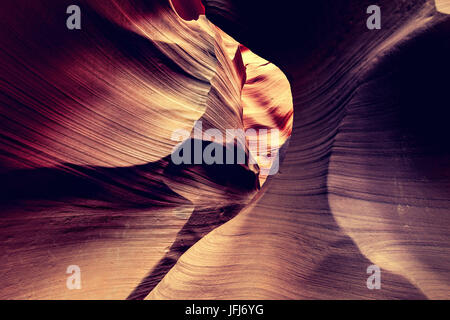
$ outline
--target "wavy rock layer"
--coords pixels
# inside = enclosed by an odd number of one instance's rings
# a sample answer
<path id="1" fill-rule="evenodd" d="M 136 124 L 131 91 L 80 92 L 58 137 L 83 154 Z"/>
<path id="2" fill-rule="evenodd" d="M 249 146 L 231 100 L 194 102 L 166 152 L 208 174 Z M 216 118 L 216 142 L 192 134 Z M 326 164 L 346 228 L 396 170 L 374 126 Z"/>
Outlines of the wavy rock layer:
<path id="1" fill-rule="evenodd" d="M 0 16 L 0 95 L 2 124 L 0 138 L 3 146 L 0 155 L 2 182 L 0 210 L 2 298 L 256 299 L 384 299 L 449 298 L 450 272 L 449 224 L 450 202 L 450 156 L 446 86 L 450 68 L 450 20 L 439 1 L 378 0 L 383 13 L 381 30 L 366 29 L 366 10 L 372 1 L 304 1 L 300 10 L 287 2 L 280 4 L 251 0 L 162 1 L 115 1 L 105 4 L 95 1 L 82 1 L 83 31 L 67 31 L 61 14 L 71 2 L 65 1 L 4 2 Z M 178 142 L 171 139 L 174 130 L 186 129 L 194 142 L 194 121 L 201 120 L 205 128 L 280 128 L 280 139 L 270 147 L 285 156 L 279 174 L 268 178 L 262 172 L 272 164 L 175 166 L 169 156 Z M 66 290 L 66 267 L 73 264 L 81 266 L 82 290 Z M 382 269 L 381 290 L 368 290 L 366 268 L 374 263 Z M 248 159 L 255 156 L 249 146 L 253 136 L 244 147 Z M 215 143 L 205 138 L 202 147 Z"/>
<path id="2" fill-rule="evenodd" d="M 201 120 L 205 129 L 246 129 L 243 107 L 243 89 L 246 85 L 246 71 L 239 44 L 208 21 L 202 13 L 200 1 L 193 7 L 179 1 L 112 1 L 108 4 L 95 1 L 81 1 L 82 31 L 68 31 L 64 22 L 69 1 L 35 1 L 31 4 L 8 1 L 1 5 L 0 25 L 0 112 L 2 123 L 0 130 L 0 174 L 2 182 L 0 193 L 0 247 L 2 283 L 0 297 L 12 299 L 138 299 L 146 296 L 188 248 L 213 229 L 231 219 L 249 202 L 264 180 L 257 165 L 173 165 L 170 155 L 179 142 L 172 136 L 175 130 L 191 131 L 195 121 Z M 67 290 L 65 269 L 70 265 L 79 265 L 82 273 L 82 290 Z M 273 66 L 275 89 L 278 81 L 287 82 L 280 70 Z M 270 103 L 263 108 L 269 114 L 275 106 Z M 199 144 L 204 148 L 209 144 L 206 138 Z M 290 125 L 282 123 L 283 129 L 290 132 Z M 256 77 L 258 65 L 251 69 Z M 284 91 L 289 101 L 290 91 Z M 253 60 L 258 58 L 248 51 Z M 277 94 L 275 90 L 266 97 Z M 285 113 L 292 115 L 292 108 Z M 278 150 L 282 143 L 273 147 Z"/>
<path id="3" fill-rule="evenodd" d="M 252 1 L 206 1 L 206 16 L 228 33 L 263 57 L 274 62 L 289 75 L 294 99 L 294 120 L 292 136 L 279 174 L 268 181 L 252 204 L 231 221 L 208 234 L 182 256 L 175 266 L 147 298 L 296 299 L 450 298 L 450 254 L 449 241 L 450 193 L 448 129 L 448 96 L 445 89 L 450 69 L 448 57 L 450 53 L 450 18 L 436 11 L 434 1 L 378 1 L 382 11 L 382 30 L 371 31 L 366 28 L 366 8 L 373 3 L 366 1 L 352 1 L 303 3 L 300 12 L 286 3 L 282 6 L 264 6 Z M 366 268 L 375 263 L 382 269 L 381 290 L 368 290 Z"/>

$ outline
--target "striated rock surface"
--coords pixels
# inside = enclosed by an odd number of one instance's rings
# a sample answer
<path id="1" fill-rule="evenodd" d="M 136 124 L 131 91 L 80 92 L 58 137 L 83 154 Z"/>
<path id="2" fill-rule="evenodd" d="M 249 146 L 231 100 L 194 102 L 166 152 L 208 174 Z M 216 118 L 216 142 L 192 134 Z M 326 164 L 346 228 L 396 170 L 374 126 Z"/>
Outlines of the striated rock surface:
<path id="1" fill-rule="evenodd" d="M 450 270 L 449 230 L 450 198 L 448 127 L 448 97 L 445 90 L 450 69 L 448 57 L 450 50 L 449 44 L 450 18 L 436 11 L 433 1 L 379 1 L 383 16 L 381 31 L 367 31 L 365 10 L 372 2 L 356 1 L 302 3 L 300 12 L 286 2 L 279 6 L 259 6 L 255 1 L 206 1 L 206 16 L 228 33 L 263 57 L 274 62 L 287 74 L 291 84 L 294 100 L 293 133 L 279 174 L 269 179 L 254 202 L 233 220 L 211 232 L 189 250 L 151 293 L 148 298 L 296 299 L 386 299 L 449 298 Z M 367 266 L 377 264 L 382 270 L 381 290 L 367 290 Z"/>
<path id="2" fill-rule="evenodd" d="M 450 298 L 450 156 L 447 88 L 450 71 L 450 16 L 445 14 L 446 1 L 380 0 L 382 29 L 369 31 L 366 26 L 368 1 L 313 1 L 299 4 L 233 0 L 80 1 L 83 30 L 70 31 L 65 28 L 65 12 L 70 1 L 32 1 L 5 1 L 0 10 L 0 143 L 0 195 L 0 298 L 15 299 L 392 299 Z M 276 164 L 257 154 L 254 143 L 267 140 L 265 134 L 250 135 L 242 145 L 226 144 L 225 148 L 245 149 L 246 163 L 233 165 L 175 165 L 170 157 L 181 141 L 172 137 L 177 129 L 190 133 L 184 143 L 200 144 L 202 150 L 219 142 L 211 136 L 196 137 L 195 125 L 199 120 L 206 129 L 279 129 L 281 135 L 268 146 L 272 155 L 280 154 L 280 170 L 275 176 L 266 174 Z M 66 289 L 66 269 L 70 264 L 81 267 L 82 290 Z M 374 264 L 381 268 L 381 290 L 367 289 L 367 267 Z"/>
<path id="3" fill-rule="evenodd" d="M 243 101 L 246 71 L 239 44 L 205 19 L 200 1 L 195 8 L 182 1 L 115 1 L 108 3 L 81 0 L 82 30 L 68 31 L 65 24 L 67 1 L 36 1 L 32 3 L 6 1 L 1 8 L 0 113 L 2 117 L 0 167 L 1 187 L 0 194 L 0 272 L 2 276 L 1 298 L 18 299 L 143 299 L 188 248 L 213 229 L 231 219 L 247 204 L 264 182 L 258 164 L 228 165 L 173 165 L 170 156 L 180 142 L 174 134 L 177 130 L 192 131 L 196 121 L 202 121 L 204 130 L 215 128 L 223 132 L 227 129 L 246 129 L 251 126 L 244 121 Z M 70 265 L 78 265 L 82 273 L 82 290 L 68 290 L 66 269 Z M 276 71 L 274 88 L 279 81 L 287 82 L 280 70 L 273 66 Z M 211 143 L 206 135 L 201 144 L 202 150 Z M 248 145 L 244 143 L 247 158 L 252 157 Z M 274 106 L 270 104 L 263 108 L 268 114 Z M 290 90 L 285 93 L 291 100 Z M 285 112 L 292 114 L 292 107 Z"/>

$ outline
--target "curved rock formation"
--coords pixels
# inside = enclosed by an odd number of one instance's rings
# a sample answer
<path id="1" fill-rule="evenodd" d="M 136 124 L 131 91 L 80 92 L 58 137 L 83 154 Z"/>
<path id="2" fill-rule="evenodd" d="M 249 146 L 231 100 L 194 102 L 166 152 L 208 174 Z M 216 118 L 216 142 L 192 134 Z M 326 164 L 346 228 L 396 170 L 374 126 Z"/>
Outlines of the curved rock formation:
<path id="1" fill-rule="evenodd" d="M 68 3 L 38 1 L 31 5 L 12 2 L 2 4 L 1 19 L 1 129 L 0 175 L 2 182 L 0 194 L 1 263 L 2 285 L 0 292 L 2 298 L 140 299 L 146 296 L 188 248 L 213 229 L 231 219 L 246 205 L 265 180 L 257 164 L 248 162 L 254 155 L 247 142 L 230 148 L 244 148 L 248 161 L 241 165 L 174 165 L 170 156 L 180 142 L 174 132 L 192 130 L 192 141 L 196 141 L 194 123 L 201 120 L 204 132 L 211 127 L 223 132 L 227 129 L 245 129 L 258 125 L 261 114 L 249 125 L 244 121 L 243 102 L 246 71 L 239 44 L 208 21 L 200 10 L 189 11 L 184 2 L 154 1 L 114 1 L 106 5 L 93 0 L 81 2 L 82 30 L 69 31 L 63 23 Z M 66 286 L 68 265 L 78 265 L 82 273 L 82 290 L 68 290 Z M 199 142 L 202 151 L 214 142 L 204 135 Z M 282 73 L 274 66 L 275 82 L 287 82 Z M 291 123 L 281 123 L 283 130 L 290 131 Z M 262 108 L 269 114 L 272 103 Z M 262 119 L 260 126 L 272 127 Z M 272 146 L 277 153 L 282 143 Z M 283 91 L 289 100 L 291 91 Z M 266 96 L 279 95 L 276 90 Z M 257 76 L 257 65 L 251 71 Z M 292 115 L 292 106 L 285 111 Z"/>
<path id="2" fill-rule="evenodd" d="M 1 298 L 162 299 L 397 299 L 450 298 L 450 208 L 450 154 L 446 89 L 450 67 L 450 17 L 444 13 L 445 1 L 378 0 L 382 13 L 382 28 L 371 31 L 366 26 L 368 1 L 302 1 L 300 10 L 289 2 L 276 3 L 251 0 L 156 1 L 114 0 L 107 4 L 86 0 L 81 2 L 83 29 L 68 31 L 63 20 L 68 1 L 5 2 L 0 13 L 0 113 L 2 117 L 0 173 L 3 182 L 0 192 L 0 272 L 2 276 Z M 280 138 L 270 143 L 269 151 L 283 158 L 278 175 L 266 175 L 276 164 L 258 155 L 255 142 L 266 140 L 267 135 L 249 135 L 243 143 L 218 141 L 214 135 L 196 136 L 199 120 L 203 130 L 216 129 L 223 135 L 227 129 L 280 129 Z M 195 151 L 196 144 L 202 151 L 214 146 L 245 152 L 244 164 L 175 164 L 171 155 L 182 149 Z M 66 267 L 78 264 L 82 273 L 82 290 L 66 289 Z M 374 264 L 381 268 L 381 290 L 367 289 L 367 268 Z M 172 134 L 179 129 L 189 134 L 181 144 Z"/>
<path id="3" fill-rule="evenodd" d="M 291 83 L 294 100 L 294 124 L 292 137 L 280 173 L 269 181 L 252 204 L 231 221 L 210 233 L 189 250 L 153 291 L 148 298 L 295 299 L 310 299 L 449 298 L 449 205 L 450 196 L 448 128 L 448 101 L 445 88 L 449 72 L 449 35 L 450 18 L 437 12 L 432 1 L 379 1 L 383 14 L 382 30 L 372 31 L 365 27 L 365 10 L 371 2 L 351 1 L 302 3 L 302 11 L 294 11 L 287 2 L 282 6 L 261 6 L 251 1 L 206 1 L 206 15 L 227 32 L 262 56 L 274 62 L 287 73 Z M 382 290 L 370 290 L 366 287 L 367 267 L 376 263 L 382 270 Z"/>

